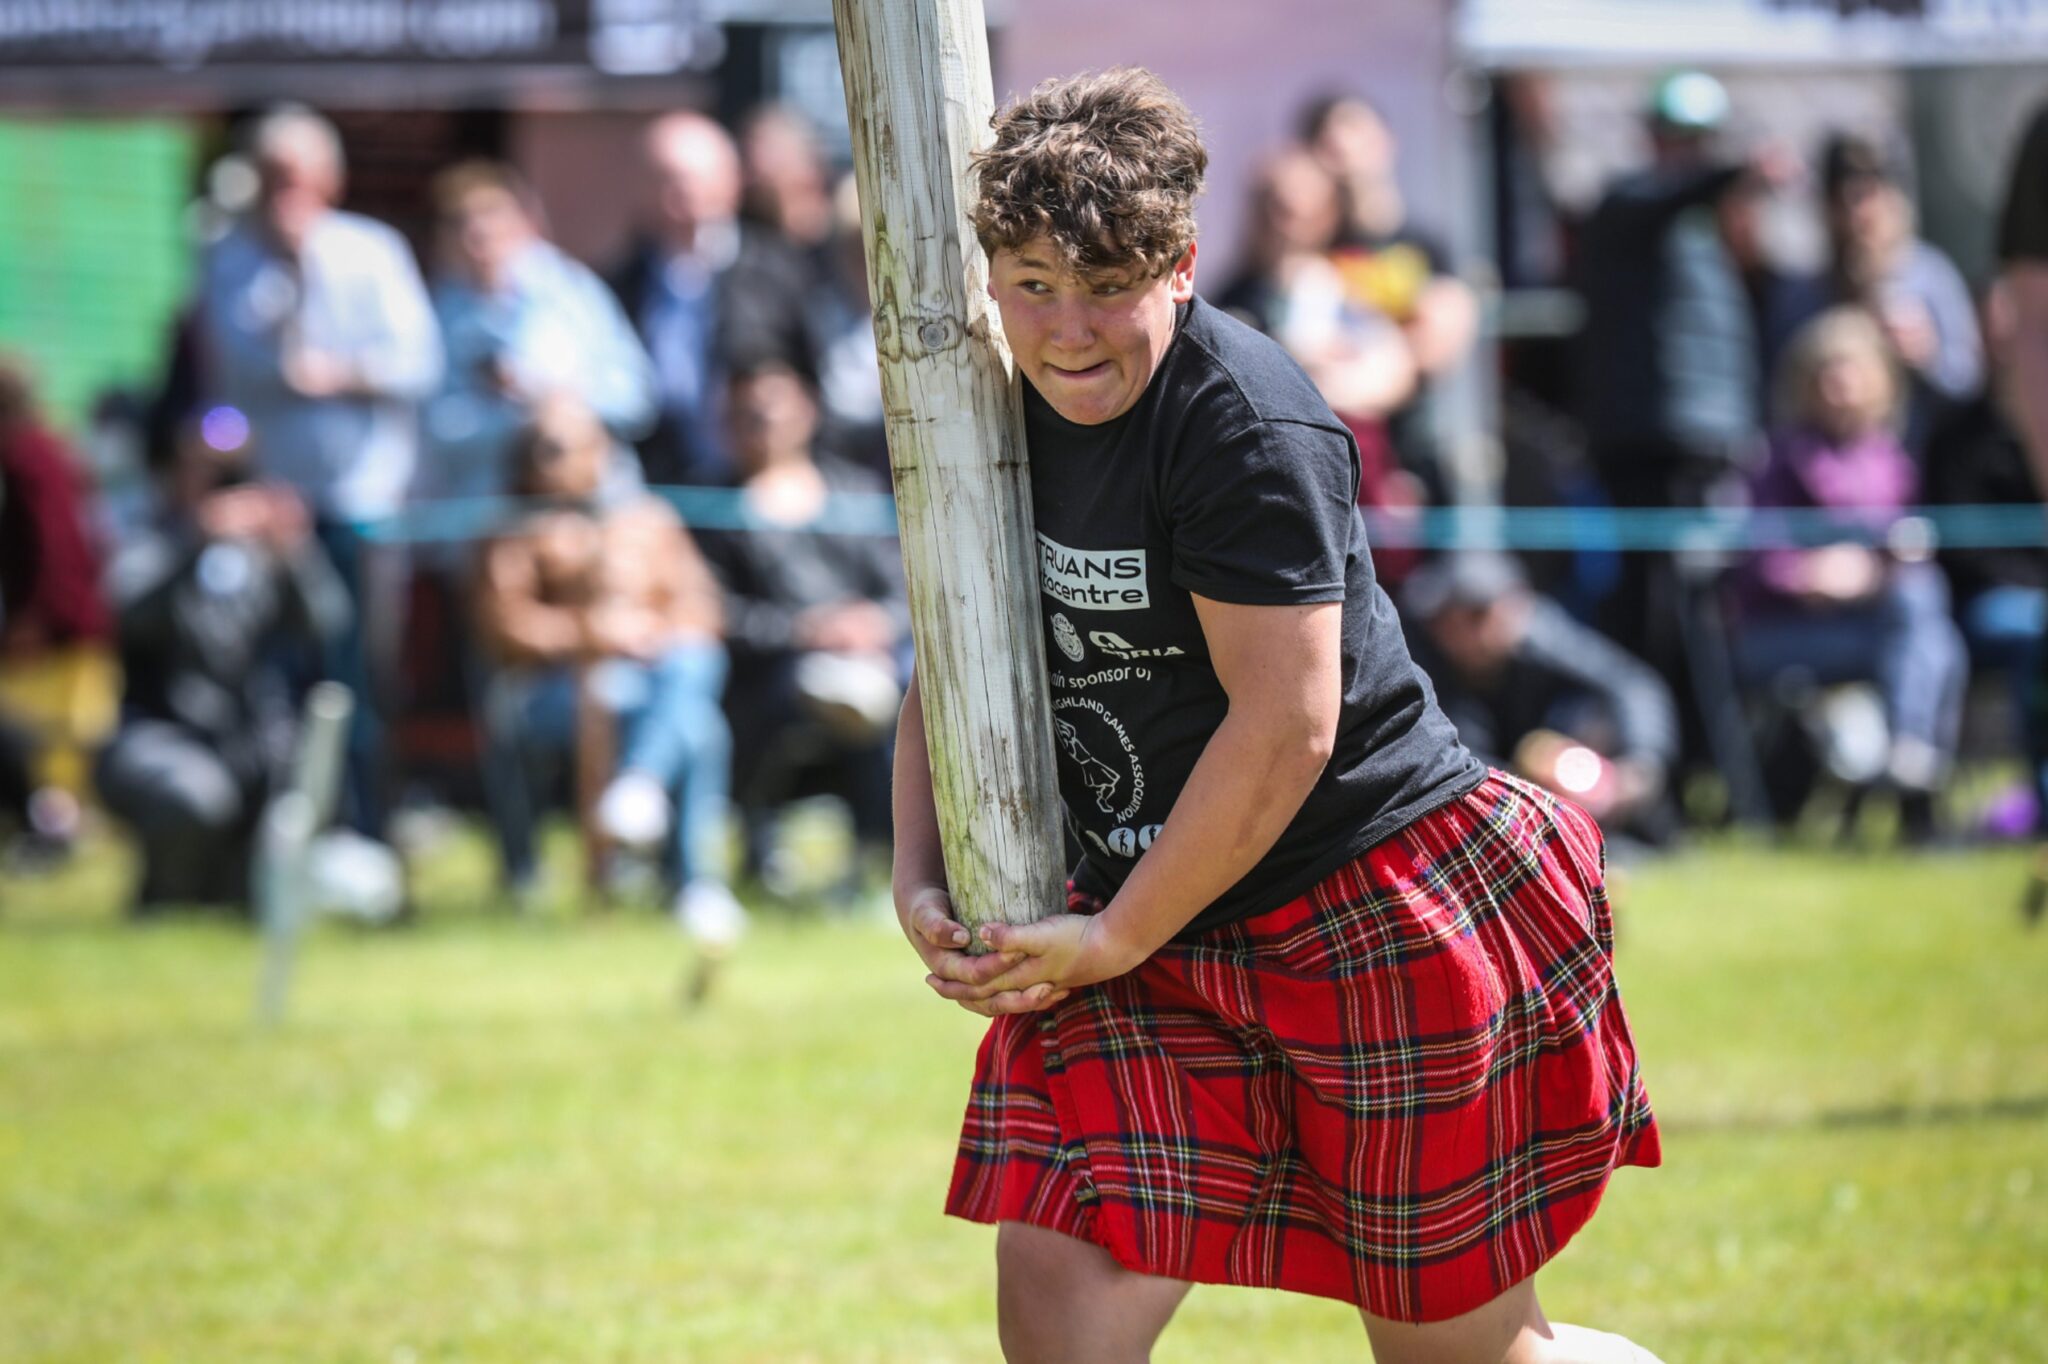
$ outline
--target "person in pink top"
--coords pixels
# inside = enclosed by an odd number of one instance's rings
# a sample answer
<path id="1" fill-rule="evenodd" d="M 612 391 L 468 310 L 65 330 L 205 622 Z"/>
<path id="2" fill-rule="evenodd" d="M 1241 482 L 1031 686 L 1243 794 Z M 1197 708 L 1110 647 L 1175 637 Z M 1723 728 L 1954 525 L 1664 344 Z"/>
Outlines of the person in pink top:
<path id="1" fill-rule="evenodd" d="M 1778 377 L 1780 420 L 1750 491 L 1757 508 L 1823 508 L 1840 514 L 1841 538 L 1823 543 L 1763 550 L 1747 571 L 1734 647 L 1737 670 L 1746 685 L 1875 683 L 1882 694 L 1889 738 L 1886 780 L 1901 796 L 1909 835 L 1931 832 L 1931 800 L 1952 764 L 1967 676 L 1967 648 L 1950 614 L 1947 582 L 1924 548 L 1913 548 L 1893 529 L 1919 496 L 1918 472 L 1896 433 L 1904 392 L 1896 360 L 1878 321 L 1859 308 L 1840 308 L 1821 315 L 1793 340 Z"/>

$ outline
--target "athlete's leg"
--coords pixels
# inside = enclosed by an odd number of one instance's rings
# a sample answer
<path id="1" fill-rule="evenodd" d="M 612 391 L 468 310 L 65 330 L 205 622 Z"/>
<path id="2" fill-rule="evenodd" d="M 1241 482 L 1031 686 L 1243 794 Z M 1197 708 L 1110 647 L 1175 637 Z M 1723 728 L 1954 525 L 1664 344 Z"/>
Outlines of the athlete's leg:
<path id="1" fill-rule="evenodd" d="M 1001 1222 L 997 1238 L 999 1330 L 1004 1355 L 1009 1364 L 1142 1364 L 1188 1290 L 1186 1282 L 1141 1274 L 1122 1267 L 1105 1250 L 1082 1240 L 1020 1222 Z"/>
<path id="2" fill-rule="evenodd" d="M 1418 1325 L 1387 1320 L 1363 1313 L 1375 1364 L 1658 1364 L 1656 1357 L 1621 1336 L 1549 1322 L 1538 1304 L 1533 1279 L 1527 1279 L 1478 1309 L 1444 1321 Z"/>

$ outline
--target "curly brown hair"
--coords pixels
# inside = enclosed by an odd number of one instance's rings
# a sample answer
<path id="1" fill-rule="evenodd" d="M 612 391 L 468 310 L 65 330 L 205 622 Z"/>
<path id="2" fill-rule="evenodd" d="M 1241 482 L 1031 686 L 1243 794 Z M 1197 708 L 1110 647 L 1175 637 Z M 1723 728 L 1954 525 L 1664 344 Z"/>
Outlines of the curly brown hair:
<path id="1" fill-rule="evenodd" d="M 1082 274 L 1133 270 L 1147 279 L 1163 275 L 1181 256 L 1195 236 L 1193 202 L 1201 190 L 1207 159 L 1194 118 L 1183 101 L 1149 70 L 1121 67 L 1046 82 L 991 119 L 996 140 L 973 158 L 979 193 L 971 219 L 983 250 L 1015 249 L 1042 235 L 1056 244 L 1065 265 Z"/>

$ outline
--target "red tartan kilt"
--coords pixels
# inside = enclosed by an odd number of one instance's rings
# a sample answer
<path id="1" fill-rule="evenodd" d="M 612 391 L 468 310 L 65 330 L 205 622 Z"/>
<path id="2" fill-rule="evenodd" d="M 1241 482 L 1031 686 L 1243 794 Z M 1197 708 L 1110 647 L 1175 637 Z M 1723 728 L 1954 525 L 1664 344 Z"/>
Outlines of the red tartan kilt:
<path id="1" fill-rule="evenodd" d="M 1427 1322 L 1470 1312 L 1536 1271 L 1590 1218 L 1614 1167 L 1660 1163 L 1659 1141 L 1612 973 L 1612 936 L 1598 826 L 1578 808 L 1500 773 L 1337 870 L 1302 898 L 1187 944 L 1168 945 L 1131 974 L 1076 993 L 1053 1011 L 997 1019 L 980 1052 L 946 1211 L 978 1222 L 1023 1221 L 1098 1243 L 1130 1269 L 1182 1280 L 1280 1288 L 1348 1301 L 1379 1317 Z"/>

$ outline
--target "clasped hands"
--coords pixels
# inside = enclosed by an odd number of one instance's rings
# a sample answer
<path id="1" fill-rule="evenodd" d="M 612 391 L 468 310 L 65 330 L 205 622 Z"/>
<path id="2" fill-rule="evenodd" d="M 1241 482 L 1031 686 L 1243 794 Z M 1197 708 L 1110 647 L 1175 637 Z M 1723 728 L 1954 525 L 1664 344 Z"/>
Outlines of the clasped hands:
<path id="1" fill-rule="evenodd" d="M 1061 1003 L 1074 989 L 1125 974 L 1145 956 L 1118 942 L 1107 915 L 1060 914 L 1026 925 L 988 924 L 979 929 L 981 940 L 990 950 L 982 956 L 970 955 L 970 930 L 951 915 L 951 900 L 943 889 L 926 886 L 899 902 L 899 916 L 906 935 L 929 970 L 925 982 L 938 994 L 983 1017 L 1039 1011 Z"/>

